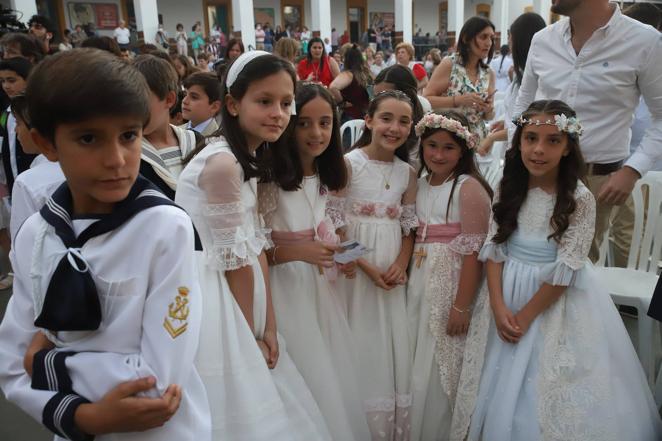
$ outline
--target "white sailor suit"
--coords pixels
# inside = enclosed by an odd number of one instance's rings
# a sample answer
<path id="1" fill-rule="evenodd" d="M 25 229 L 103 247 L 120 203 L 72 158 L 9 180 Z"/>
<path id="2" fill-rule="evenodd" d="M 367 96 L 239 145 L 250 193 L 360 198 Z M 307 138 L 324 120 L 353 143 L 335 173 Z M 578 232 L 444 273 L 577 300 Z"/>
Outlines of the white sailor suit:
<path id="1" fill-rule="evenodd" d="M 194 234 L 190 217 L 140 176 L 127 198 L 116 205 L 112 213 L 97 220 L 71 219 L 71 195 L 65 183 L 58 189 L 40 212 L 31 216 L 18 231 L 12 251 L 12 262 L 15 270 L 14 291 L 0 329 L 0 384 L 7 398 L 56 434 L 56 440 L 184 440 L 210 440 L 210 417 L 206 392 L 193 363 L 198 344 L 202 308 L 194 256 Z M 155 388 L 144 394 L 150 397 L 160 397 L 171 383 L 182 386 L 182 400 L 178 411 L 164 426 L 143 432 L 107 434 L 94 437 L 80 432 L 74 423 L 74 414 L 78 405 L 99 400 L 119 383 L 153 375 L 157 380 Z M 55 350 L 42 350 L 35 355 L 32 380 L 24 371 L 23 360 L 28 344 L 39 329 L 57 345 Z"/>

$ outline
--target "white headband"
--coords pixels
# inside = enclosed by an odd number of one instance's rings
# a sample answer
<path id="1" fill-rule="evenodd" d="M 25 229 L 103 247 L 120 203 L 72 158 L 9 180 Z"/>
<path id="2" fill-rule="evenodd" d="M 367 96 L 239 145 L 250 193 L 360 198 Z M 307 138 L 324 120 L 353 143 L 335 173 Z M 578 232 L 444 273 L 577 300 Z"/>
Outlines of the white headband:
<path id="1" fill-rule="evenodd" d="M 255 50 L 253 51 L 245 52 L 238 57 L 232 64 L 226 76 L 226 87 L 228 91 L 235 82 L 240 74 L 248 63 L 249 63 L 256 58 L 267 55 L 273 55 L 268 52 L 260 50 Z M 296 107 L 293 101 L 291 108 L 291 114 L 296 116 Z"/>

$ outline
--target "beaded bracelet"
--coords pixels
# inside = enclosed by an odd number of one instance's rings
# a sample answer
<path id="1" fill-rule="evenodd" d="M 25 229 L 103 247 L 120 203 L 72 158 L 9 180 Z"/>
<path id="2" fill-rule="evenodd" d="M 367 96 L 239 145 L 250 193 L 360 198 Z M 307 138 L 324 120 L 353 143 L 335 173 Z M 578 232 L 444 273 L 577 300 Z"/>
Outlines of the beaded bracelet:
<path id="1" fill-rule="evenodd" d="M 465 310 L 463 310 L 459 308 L 453 304 L 452 307 L 454 310 L 460 313 L 468 313 L 472 310 L 470 308 Z"/>

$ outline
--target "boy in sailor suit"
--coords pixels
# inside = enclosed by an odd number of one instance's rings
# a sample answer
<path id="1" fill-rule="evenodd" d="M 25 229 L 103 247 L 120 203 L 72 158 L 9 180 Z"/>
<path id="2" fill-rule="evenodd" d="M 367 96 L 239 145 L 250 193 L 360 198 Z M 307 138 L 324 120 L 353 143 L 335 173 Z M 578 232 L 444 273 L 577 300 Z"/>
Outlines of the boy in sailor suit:
<path id="1" fill-rule="evenodd" d="M 194 266 L 194 232 L 189 217 L 139 174 L 142 129 L 149 117 L 149 90 L 142 75 L 130 65 L 107 53 L 91 49 L 77 49 L 51 56 L 35 69 L 28 83 L 27 97 L 35 141 L 48 160 L 58 161 L 67 180 L 54 193 L 41 210 L 30 217 L 18 230 L 11 256 L 15 272 L 14 293 L 0 328 L 0 385 L 7 398 L 55 433 L 57 440 L 210 440 L 210 417 L 205 390 L 192 362 L 197 349 L 202 304 Z"/>

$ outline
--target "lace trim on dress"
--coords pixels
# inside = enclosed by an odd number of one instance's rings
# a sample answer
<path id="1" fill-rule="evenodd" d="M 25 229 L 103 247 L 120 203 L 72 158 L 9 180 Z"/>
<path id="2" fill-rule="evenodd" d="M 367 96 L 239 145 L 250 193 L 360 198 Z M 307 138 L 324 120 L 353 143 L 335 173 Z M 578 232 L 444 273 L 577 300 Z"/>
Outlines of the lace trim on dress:
<path id="1" fill-rule="evenodd" d="M 402 206 L 402 213 L 400 217 L 400 222 L 404 235 L 407 236 L 414 230 L 419 226 L 419 220 L 416 214 L 416 208 L 415 204 L 408 204 Z"/>
<path id="2" fill-rule="evenodd" d="M 254 213 L 246 213 L 244 205 L 240 201 L 226 204 L 210 204 L 204 205 L 202 212 L 209 224 L 212 238 L 212 249 L 205 249 L 207 263 L 223 271 L 234 270 L 249 265 L 255 264 L 259 255 L 269 242 L 265 234 L 268 234 L 268 230 L 253 226 L 257 220 Z M 253 216 L 253 222 L 246 222 L 245 215 Z"/>
<path id="3" fill-rule="evenodd" d="M 364 405 L 367 416 L 369 426 L 373 440 L 378 439 L 397 441 L 408 441 L 410 438 L 411 424 L 410 411 L 412 400 L 411 394 L 396 394 L 386 397 L 378 398 L 364 401 Z"/>
<path id="4" fill-rule="evenodd" d="M 462 266 L 462 256 L 445 244 L 435 243 L 428 248 L 430 268 L 434 268 L 427 282 L 425 296 L 429 309 L 429 330 L 435 341 L 435 360 L 437 365 L 440 383 L 448 398 L 450 407 L 455 409 L 453 418 L 457 420 L 456 425 L 457 439 L 462 440 L 468 429 L 470 419 L 478 392 L 489 325 L 489 311 L 486 307 L 488 297 L 485 283 L 481 285 L 474 302 L 472 317 L 467 335 L 459 336 L 449 336 L 446 332 L 449 316 L 459 285 L 459 278 Z"/>
<path id="5" fill-rule="evenodd" d="M 342 197 L 334 196 L 329 193 L 327 197 L 326 208 L 326 214 L 333 224 L 336 230 L 341 228 L 346 225 L 345 209 L 346 211 L 346 198 Z"/>
<path id="6" fill-rule="evenodd" d="M 618 420 L 598 419 L 592 418 L 592 412 L 598 407 L 604 407 L 604 403 L 612 403 L 616 397 L 610 396 L 610 366 L 596 362 L 602 358 L 597 352 L 599 347 L 593 343 L 604 337 L 599 334 L 601 327 L 584 311 L 580 311 L 567 296 L 563 296 L 542 315 L 541 333 L 544 337 L 540 354 L 538 380 L 538 411 L 542 437 L 542 441 L 616 441 L 617 432 L 613 422 Z M 573 322 L 572 327 L 565 324 L 568 320 Z"/>
<path id="7" fill-rule="evenodd" d="M 487 235 L 485 234 L 477 234 L 461 233 L 452 240 L 448 245 L 453 251 L 462 255 L 468 255 L 480 252 Z"/>

